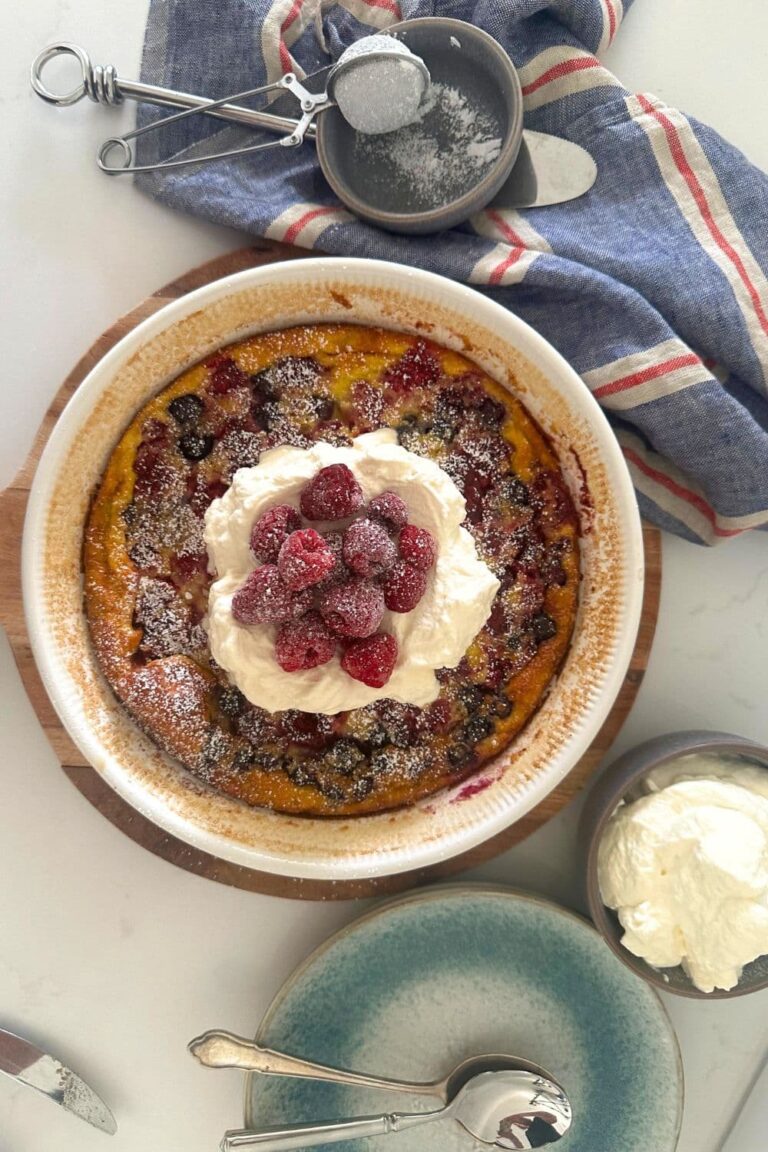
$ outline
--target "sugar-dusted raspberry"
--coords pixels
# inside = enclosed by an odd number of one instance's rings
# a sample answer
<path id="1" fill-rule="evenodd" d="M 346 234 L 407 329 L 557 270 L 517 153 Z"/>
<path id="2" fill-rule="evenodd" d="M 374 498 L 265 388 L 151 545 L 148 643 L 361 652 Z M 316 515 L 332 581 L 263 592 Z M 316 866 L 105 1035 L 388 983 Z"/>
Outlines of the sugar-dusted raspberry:
<path id="1" fill-rule="evenodd" d="M 340 665 L 349 676 L 373 688 L 381 688 L 387 683 L 394 669 L 398 654 L 398 645 L 394 636 L 382 633 L 377 633 L 366 638 L 354 640 L 347 644 Z"/>
<path id="2" fill-rule="evenodd" d="M 143 443 L 162 444 L 167 443 L 170 429 L 168 424 L 160 420 L 154 418 L 150 418 L 144 421 L 141 430 Z"/>
<path id="3" fill-rule="evenodd" d="M 290 621 L 280 628 L 275 643 L 275 655 L 278 663 L 284 671 L 293 672 L 312 668 L 325 664 L 332 659 L 338 642 L 317 612 L 311 611 L 297 619 Z"/>
<path id="4" fill-rule="evenodd" d="M 196 577 L 206 572 L 208 567 L 208 555 L 206 549 L 197 552 L 180 554 L 172 552 L 168 558 L 168 566 L 172 582 L 178 588 L 190 582 Z"/>
<path id="5" fill-rule="evenodd" d="M 214 499 L 220 498 L 227 490 L 228 485 L 219 479 L 206 480 L 199 474 L 191 480 L 189 500 L 192 509 L 196 516 L 203 517 L 207 509 Z"/>
<path id="6" fill-rule="evenodd" d="M 382 521 L 396 531 L 401 529 L 408 523 L 408 508 L 404 501 L 395 493 L 388 490 L 373 498 L 369 503 L 367 511 L 370 518 Z"/>
<path id="7" fill-rule="evenodd" d="M 249 379 L 232 358 L 223 356 L 211 361 L 207 366 L 210 373 L 208 385 L 210 391 L 216 394 L 224 394 L 235 388 L 246 388 L 249 383 Z"/>
<path id="8" fill-rule="evenodd" d="M 399 561 L 389 573 L 384 582 L 384 600 L 386 607 L 392 611 L 403 613 L 410 612 L 418 604 L 425 592 L 427 580 L 427 573 L 423 570 L 415 567 L 407 561 Z"/>
<path id="9" fill-rule="evenodd" d="M 430 531 L 411 525 L 406 525 L 400 533 L 398 544 L 401 558 L 416 568 L 426 571 L 432 567 L 436 560 L 438 551 L 436 542 Z"/>
<path id="10" fill-rule="evenodd" d="M 310 591 L 294 592 L 285 585 L 275 565 L 267 564 L 254 569 L 232 598 L 232 614 L 238 623 L 246 625 L 274 623 L 282 623 L 300 616 L 311 607 L 312 595 Z"/>
<path id="11" fill-rule="evenodd" d="M 488 472 L 471 465 L 465 472 L 462 488 L 466 503 L 467 517 L 470 523 L 475 524 L 481 523 L 486 513 L 491 496 L 494 483 Z"/>
<path id="12" fill-rule="evenodd" d="M 294 709 L 288 709 L 279 713 L 277 721 L 279 734 L 292 744 L 297 744 L 306 748 L 320 749 L 327 746 L 333 731 L 333 722 L 336 717 L 315 713 L 309 713 Z"/>
<path id="13" fill-rule="evenodd" d="M 340 520 L 352 515 L 362 506 L 363 498 L 362 489 L 349 468 L 343 464 L 333 464 L 322 469 L 310 480 L 301 493 L 300 504 L 303 515 L 310 520 Z"/>
<path id="14" fill-rule="evenodd" d="M 334 566 L 324 578 L 320 581 L 315 590 L 320 590 L 350 578 L 350 574 L 343 561 L 343 533 L 339 531 L 329 531 L 321 534 L 327 546 L 333 555 L 334 559 Z"/>
<path id="15" fill-rule="evenodd" d="M 301 527 L 302 520 L 298 511 L 287 505 L 283 504 L 267 510 L 255 521 L 251 530 L 250 543 L 251 550 L 258 560 L 270 563 L 275 563 L 282 545 L 289 535 Z"/>
<path id="16" fill-rule="evenodd" d="M 432 384 L 440 375 L 440 363 L 429 349 L 425 341 L 419 340 L 416 344 L 409 348 L 400 359 L 384 371 L 384 382 L 390 392 L 397 394 L 407 394 L 420 386 Z"/>
<path id="17" fill-rule="evenodd" d="M 161 495 L 164 489 L 171 479 L 171 470 L 166 454 L 162 451 L 162 446 L 155 443 L 142 443 L 137 452 L 132 466 L 136 477 L 134 488 L 134 497 L 140 499 L 154 499 Z"/>
<path id="18" fill-rule="evenodd" d="M 343 540 L 343 559 L 352 572 L 362 576 L 376 578 L 391 568 L 397 560 L 397 548 L 383 526 L 371 520 L 364 519 L 355 521 L 346 529 Z"/>
<path id="19" fill-rule="evenodd" d="M 361 579 L 356 579 L 334 585 L 322 592 L 319 599 L 319 609 L 328 626 L 338 635 L 359 638 L 368 636 L 376 631 L 382 619 L 385 605 L 383 592 L 380 587 Z"/>
<path id="20" fill-rule="evenodd" d="M 357 381 L 352 386 L 350 399 L 348 403 L 349 415 L 360 431 L 372 430 L 381 426 L 381 417 L 384 405 L 384 397 L 381 390 L 365 381 Z"/>
<path id="21" fill-rule="evenodd" d="M 292 532 L 284 541 L 279 552 L 277 566 L 284 583 L 294 591 L 300 591 L 318 583 L 333 570 L 336 564 L 336 558 L 322 536 L 313 529 L 304 529 Z"/>
<path id="22" fill-rule="evenodd" d="M 453 707 L 449 700 L 441 696 L 425 709 L 420 709 L 416 722 L 417 731 L 421 734 L 433 735 L 441 731 L 446 731 L 451 725 L 453 718 Z"/>

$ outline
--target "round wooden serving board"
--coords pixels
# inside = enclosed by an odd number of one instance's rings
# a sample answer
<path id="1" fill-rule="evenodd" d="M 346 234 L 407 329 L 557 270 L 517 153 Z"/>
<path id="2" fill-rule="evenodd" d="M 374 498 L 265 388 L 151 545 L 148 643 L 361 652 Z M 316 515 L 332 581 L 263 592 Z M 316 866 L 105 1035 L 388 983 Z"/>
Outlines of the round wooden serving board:
<path id="1" fill-rule="evenodd" d="M 551 818 L 585 785 L 626 719 L 644 676 L 657 620 L 661 574 L 660 532 L 652 526 L 644 526 L 646 577 L 642 618 L 632 660 L 617 700 L 591 747 L 566 778 L 537 807 L 500 834 L 468 852 L 432 866 L 393 876 L 345 882 L 301 880 L 265 873 L 235 865 L 194 849 L 148 821 L 114 793 L 76 748 L 52 708 L 33 661 L 24 621 L 21 590 L 20 559 L 24 514 L 34 473 L 47 439 L 67 401 L 93 366 L 127 333 L 166 304 L 203 285 L 246 268 L 311 255 L 300 249 L 265 242 L 260 246 L 242 249 L 214 260 L 161 289 L 112 326 L 92 346 L 67 377 L 48 410 L 25 463 L 12 485 L 0 494 L 0 561 L 5 577 L 0 593 L 0 619 L 8 634 L 20 675 L 42 726 L 69 779 L 102 814 L 138 844 L 179 867 L 221 883 L 271 895 L 302 899 L 344 899 L 394 893 L 475 866 L 518 843 Z"/>

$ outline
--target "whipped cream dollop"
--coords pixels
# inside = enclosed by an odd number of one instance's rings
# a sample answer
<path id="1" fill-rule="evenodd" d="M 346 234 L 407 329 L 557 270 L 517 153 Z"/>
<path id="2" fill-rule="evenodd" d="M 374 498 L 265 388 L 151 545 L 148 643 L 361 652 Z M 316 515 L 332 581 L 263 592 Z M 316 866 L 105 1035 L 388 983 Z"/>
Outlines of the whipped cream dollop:
<path id="1" fill-rule="evenodd" d="M 206 513 L 204 535 L 211 565 L 217 576 L 210 590 L 207 625 L 213 657 L 251 703 L 272 712 L 290 709 L 329 714 L 360 707 L 383 697 L 424 707 L 440 694 L 435 670 L 457 665 L 488 617 L 500 582 L 479 558 L 471 535 L 461 525 L 465 518 L 465 500 L 451 478 L 436 463 L 401 448 L 394 431 L 387 429 L 359 436 L 349 447 L 337 447 L 321 441 L 306 449 L 283 446 L 265 452 L 256 467 L 239 469 L 225 495 L 213 501 Z M 387 489 L 397 493 L 409 507 L 409 522 L 432 533 L 438 545 L 438 557 L 422 600 L 410 613 L 385 612 L 380 630 L 395 635 L 400 650 L 391 679 L 379 690 L 352 678 L 341 668 L 338 654 L 327 665 L 288 674 L 277 663 L 274 652 L 275 627 L 263 625 L 244 626 L 236 622 L 231 611 L 232 596 L 257 564 L 249 545 L 251 527 L 261 513 L 281 503 L 298 508 L 301 489 L 321 468 L 338 463 L 348 465 L 361 486 L 366 502 Z M 347 522 L 334 522 L 335 529 Z"/>
<path id="2" fill-rule="evenodd" d="M 616 910 L 624 931 L 622 945 L 658 969 L 681 964 L 696 987 L 705 992 L 736 986 L 744 965 L 768 952 L 768 770 L 734 757 L 696 754 L 685 756 L 649 774 L 649 794 L 618 808 L 606 827 L 598 851 L 598 877 L 603 903 Z"/>

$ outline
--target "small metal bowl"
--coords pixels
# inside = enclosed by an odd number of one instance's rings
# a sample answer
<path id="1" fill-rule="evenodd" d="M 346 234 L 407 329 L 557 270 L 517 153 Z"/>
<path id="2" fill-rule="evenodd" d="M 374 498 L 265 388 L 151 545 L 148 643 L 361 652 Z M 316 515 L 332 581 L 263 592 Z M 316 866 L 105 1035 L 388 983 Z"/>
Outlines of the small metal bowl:
<path id="1" fill-rule="evenodd" d="M 705 993 L 697 988 L 681 967 L 656 969 L 621 945 L 623 930 L 615 912 L 602 902 L 598 880 L 597 862 L 599 845 L 605 826 L 621 802 L 634 800 L 645 794 L 644 782 L 649 772 L 691 753 L 701 753 L 739 757 L 768 770 L 768 748 L 738 735 L 709 731 L 686 731 L 659 736 L 629 751 L 613 762 L 601 777 L 587 799 L 580 822 L 579 840 L 584 866 L 585 895 L 591 917 L 596 927 L 618 958 L 647 982 L 664 991 L 691 998 L 707 1000 L 731 998 L 768 988 L 768 955 L 760 957 L 746 966 L 737 985 L 729 990 L 716 989 Z"/>
<path id="2" fill-rule="evenodd" d="M 456 88 L 496 123 L 501 144 L 498 156 L 488 165 L 479 181 L 454 198 L 432 207 L 413 210 L 405 185 L 399 185 L 383 156 L 361 147 L 360 135 L 346 122 L 337 108 L 328 109 L 317 120 L 317 151 L 323 173 L 339 199 L 364 220 L 396 233 L 427 234 L 447 229 L 468 218 L 490 202 L 508 178 L 520 150 L 523 128 L 523 103 L 520 83 L 515 69 L 506 52 L 491 35 L 465 22 L 446 18 L 426 17 L 402 22 L 387 29 L 425 62 L 433 82 Z"/>

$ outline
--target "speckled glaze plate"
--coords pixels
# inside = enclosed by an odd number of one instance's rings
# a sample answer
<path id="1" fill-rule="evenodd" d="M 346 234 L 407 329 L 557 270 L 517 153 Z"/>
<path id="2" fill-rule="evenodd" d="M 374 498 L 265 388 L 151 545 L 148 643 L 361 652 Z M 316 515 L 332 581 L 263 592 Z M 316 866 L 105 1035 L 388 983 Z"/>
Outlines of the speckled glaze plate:
<path id="1" fill-rule="evenodd" d="M 656 993 L 624 967 L 585 920 L 543 899 L 501 888 L 450 886 L 423 891 L 379 907 L 327 941 L 288 979 L 270 1008 L 259 1032 L 259 1041 L 313 1060 L 414 1081 L 438 1079 L 469 1055 L 495 1051 L 517 1054 L 548 1069 L 565 1087 L 575 1112 L 572 1130 L 558 1146 L 564 1152 L 674 1152 L 679 1131 L 683 1093 L 682 1071 L 676 1037 Z M 250 1075 L 246 1083 L 245 1126 L 283 1121 L 297 1122 L 434 1107 L 434 1101 L 315 1082 Z M 351 1152 L 469 1152 L 474 1142 L 451 1120 L 412 1131 L 331 1146 Z"/>

